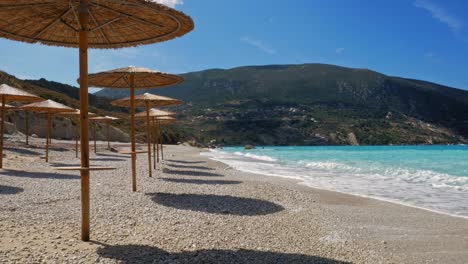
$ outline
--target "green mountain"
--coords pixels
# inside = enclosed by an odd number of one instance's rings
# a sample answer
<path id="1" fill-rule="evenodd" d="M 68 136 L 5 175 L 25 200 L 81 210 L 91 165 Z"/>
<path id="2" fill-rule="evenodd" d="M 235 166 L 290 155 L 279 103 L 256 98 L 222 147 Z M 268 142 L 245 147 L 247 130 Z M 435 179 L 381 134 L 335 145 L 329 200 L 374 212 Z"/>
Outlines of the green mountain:
<path id="1" fill-rule="evenodd" d="M 177 109 L 180 113 L 180 133 L 181 140 L 193 138 L 204 143 L 215 142 L 223 144 L 294 145 L 328 144 L 429 144 L 464 143 L 468 137 L 468 92 L 428 82 L 388 76 L 365 69 L 355 69 L 323 64 L 305 64 L 301 65 L 278 65 L 241 67 L 227 70 L 215 69 L 184 74 L 186 81 L 178 86 L 164 89 L 154 89 L 150 92 L 185 100 L 186 105 Z M 111 98 L 118 98 L 129 96 L 126 90 L 101 90 L 95 95 Z"/>

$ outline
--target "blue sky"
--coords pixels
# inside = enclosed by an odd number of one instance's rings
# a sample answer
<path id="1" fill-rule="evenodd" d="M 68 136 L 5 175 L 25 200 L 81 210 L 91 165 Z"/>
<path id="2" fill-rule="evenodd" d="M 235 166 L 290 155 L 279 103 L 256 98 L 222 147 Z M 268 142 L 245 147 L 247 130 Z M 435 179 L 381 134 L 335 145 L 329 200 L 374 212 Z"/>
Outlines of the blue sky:
<path id="1" fill-rule="evenodd" d="M 182 38 L 158 44 L 117 50 L 90 50 L 90 73 L 131 65 L 146 67 L 172 73 L 182 73 L 213 68 L 229 68 L 248 65 L 312 63 L 325 63 L 351 67 L 372 69 L 388 75 L 426 80 L 468 90 L 468 0 L 292 0 L 288 1 L 269 0 L 157 0 L 173 6 L 194 18 L 196 29 Z M 78 74 L 78 53 L 76 49 L 60 48 L 26 44 L 0 39 L 0 68 L 20 78 L 44 78 L 74 85 Z"/>

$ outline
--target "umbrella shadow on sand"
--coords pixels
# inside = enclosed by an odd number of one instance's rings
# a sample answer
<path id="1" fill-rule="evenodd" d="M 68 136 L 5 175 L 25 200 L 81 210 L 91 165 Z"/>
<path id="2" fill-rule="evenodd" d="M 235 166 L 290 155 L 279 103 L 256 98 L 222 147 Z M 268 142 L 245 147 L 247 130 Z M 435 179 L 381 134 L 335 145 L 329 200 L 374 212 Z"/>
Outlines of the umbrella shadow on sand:
<path id="1" fill-rule="evenodd" d="M 130 156 L 119 154 L 110 154 L 102 153 L 98 153 L 97 152 L 96 157 L 110 157 L 121 158 L 126 159 L 124 158 L 129 158 Z"/>
<path id="2" fill-rule="evenodd" d="M 36 151 L 28 150 L 30 149 L 14 148 L 8 147 L 7 149 L 5 146 L 4 150 L 9 150 L 7 151 L 14 152 L 19 154 L 28 155 L 41 155 L 44 154 Z"/>
<path id="3" fill-rule="evenodd" d="M 120 158 L 101 158 L 97 157 L 99 158 L 90 158 L 90 160 L 95 161 L 109 161 L 113 162 L 120 161 L 126 161 L 126 159 Z"/>
<path id="4" fill-rule="evenodd" d="M 223 177 L 223 175 L 217 173 L 213 173 L 201 171 L 197 171 L 179 170 L 172 170 L 168 168 L 164 168 L 163 170 L 163 174 L 164 173 L 175 175 L 192 176 L 211 177 Z"/>
<path id="5" fill-rule="evenodd" d="M 20 193 L 24 191 L 24 189 L 22 188 L 10 186 L 0 185 L 0 195 L 12 195 Z"/>
<path id="6" fill-rule="evenodd" d="M 39 179 L 37 178 L 48 179 L 65 179 L 69 180 L 76 179 L 80 179 L 80 176 L 71 175 L 67 174 L 63 174 L 51 172 L 30 172 L 26 171 L 12 170 L 4 169 L 1 173 L 0 171 L 0 176 L 10 176 L 17 177 L 30 178 L 34 178 Z"/>
<path id="7" fill-rule="evenodd" d="M 191 179 L 186 179 L 168 178 L 159 178 L 162 180 L 167 182 L 180 183 L 194 184 L 207 185 L 228 185 L 239 184 L 243 183 L 241 181 L 225 180 L 211 180 Z"/>
<path id="8" fill-rule="evenodd" d="M 188 251 L 173 253 L 168 252 L 156 247 L 140 245 L 119 245 L 113 246 L 95 242 L 103 247 L 97 249 L 97 254 L 102 257 L 116 260 L 122 263 L 227 263 L 225 264 L 234 263 L 310 263 L 333 264 L 345 264 L 350 263 L 322 257 L 300 254 L 285 253 L 253 250 L 242 249 L 238 250 L 214 249 L 205 249 L 194 251 Z"/>
<path id="9" fill-rule="evenodd" d="M 220 214 L 246 216 L 253 216 L 273 214 L 285 210 L 282 206 L 268 201 L 257 199 L 238 197 L 223 195 L 199 194 L 182 194 L 160 193 L 148 193 L 146 194 L 152 197 L 153 202 L 169 207 L 172 207 L 178 209 L 204 212 L 214 214 Z"/>
<path id="10" fill-rule="evenodd" d="M 166 160 L 166 161 L 178 163 L 187 164 L 196 164 L 207 163 L 204 161 L 191 161 L 175 160 Z"/>
<path id="11" fill-rule="evenodd" d="M 167 165 L 174 168 L 187 169 L 204 170 L 213 170 L 215 169 L 207 167 L 201 166 L 189 166 L 185 165 L 173 164 L 167 163 L 169 164 L 165 164 Z"/>

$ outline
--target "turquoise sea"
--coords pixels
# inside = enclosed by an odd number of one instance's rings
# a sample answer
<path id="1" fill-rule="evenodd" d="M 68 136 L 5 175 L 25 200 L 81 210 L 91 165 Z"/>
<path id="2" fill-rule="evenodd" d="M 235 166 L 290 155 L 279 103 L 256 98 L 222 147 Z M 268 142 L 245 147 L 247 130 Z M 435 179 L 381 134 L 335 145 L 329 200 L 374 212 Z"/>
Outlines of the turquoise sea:
<path id="1" fill-rule="evenodd" d="M 293 178 L 311 187 L 347 193 L 380 199 L 463 217 L 468 217 L 468 146 L 459 146 L 337 146 L 297 147 L 258 147 L 252 150 L 245 150 L 241 147 L 227 147 L 223 149 L 217 149 L 205 154 L 216 160 L 223 162 L 238 170 L 266 175 Z"/>

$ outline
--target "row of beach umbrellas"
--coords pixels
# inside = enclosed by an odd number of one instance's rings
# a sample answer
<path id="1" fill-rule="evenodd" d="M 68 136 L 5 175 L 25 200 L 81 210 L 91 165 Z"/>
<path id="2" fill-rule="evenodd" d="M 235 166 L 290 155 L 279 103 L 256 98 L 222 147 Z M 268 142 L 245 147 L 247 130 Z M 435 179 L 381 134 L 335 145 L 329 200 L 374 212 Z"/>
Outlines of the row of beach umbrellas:
<path id="1" fill-rule="evenodd" d="M 4 84 L 0 85 L 0 97 L 2 101 L 17 102 L 35 102 L 21 106 L 15 106 L 6 104 L 2 106 L 2 111 L 1 132 L 2 136 L 0 142 L 0 153 L 3 153 L 3 139 L 5 119 L 5 111 L 10 110 L 24 111 L 25 115 L 29 112 L 35 112 L 41 114 L 45 114 L 47 117 L 47 127 L 45 159 L 47 163 L 49 160 L 49 145 L 51 141 L 51 120 L 53 115 L 56 115 L 64 117 L 75 118 L 80 115 L 80 109 L 74 109 L 63 104 L 51 100 L 47 100 L 35 95 L 14 87 Z M 107 121 L 117 120 L 118 118 L 108 116 L 104 117 L 99 117 L 95 114 L 89 113 L 93 120 L 109 120 Z M 28 138 L 29 132 L 29 117 L 25 116 L 26 123 L 26 145 L 29 144 Z M 0 168 L 3 168 L 3 155 L 0 155 Z M 76 145 L 76 151 L 78 150 L 77 145 L 78 134 L 76 129 L 75 133 Z M 109 141 L 109 134 L 108 136 L 108 143 Z"/>
<path id="2" fill-rule="evenodd" d="M 125 88 L 130 90 L 130 107 L 132 171 L 132 190 L 136 192 L 136 154 L 134 125 L 135 127 L 135 89 L 142 88 L 158 88 L 177 83 L 182 79 L 166 77 L 156 71 L 151 74 L 155 79 L 151 78 L 138 68 L 129 68 L 88 75 L 88 48 L 107 49 L 114 49 L 144 45 L 167 41 L 186 34 L 194 29 L 194 24 L 191 18 L 183 13 L 153 1 L 141 0 L 72 0 L 62 1 L 40 0 L 5 0 L 0 2 L 0 37 L 23 42 L 75 48 L 79 48 L 80 124 L 80 142 L 81 166 L 68 169 L 80 171 L 81 179 L 81 217 L 82 221 L 81 236 L 82 241 L 90 241 L 90 200 L 89 185 L 90 172 L 105 169 L 90 166 L 89 153 L 89 143 L 88 86 L 115 88 Z M 7 100 L 2 97 L 3 110 Z M 3 121 L 5 111 L 2 112 Z"/>

